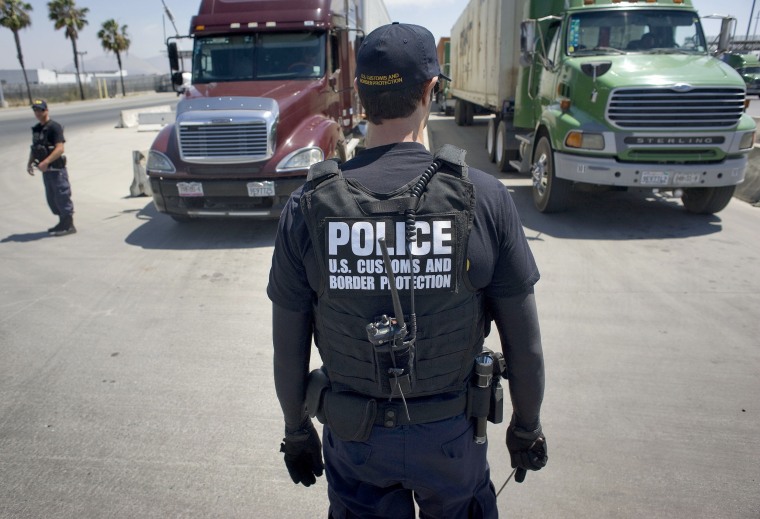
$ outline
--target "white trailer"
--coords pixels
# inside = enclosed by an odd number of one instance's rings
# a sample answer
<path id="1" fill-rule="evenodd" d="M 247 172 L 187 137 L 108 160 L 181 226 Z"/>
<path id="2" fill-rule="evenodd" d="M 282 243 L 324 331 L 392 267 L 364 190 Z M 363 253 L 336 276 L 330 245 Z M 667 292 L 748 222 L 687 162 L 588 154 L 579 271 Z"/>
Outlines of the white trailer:
<path id="1" fill-rule="evenodd" d="M 480 0 L 469 2 L 452 28 L 450 49 L 451 67 L 451 93 L 455 100 L 455 119 L 458 125 L 470 125 L 478 108 L 491 112 L 500 112 L 505 103 L 514 103 L 517 87 L 520 53 L 520 23 L 523 18 L 524 0 Z"/>

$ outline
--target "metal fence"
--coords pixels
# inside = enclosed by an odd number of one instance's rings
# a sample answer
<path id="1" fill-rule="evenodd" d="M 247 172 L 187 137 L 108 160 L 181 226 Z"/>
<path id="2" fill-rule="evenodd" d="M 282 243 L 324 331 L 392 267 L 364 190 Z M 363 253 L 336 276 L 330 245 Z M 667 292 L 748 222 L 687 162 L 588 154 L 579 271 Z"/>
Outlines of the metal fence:
<path id="1" fill-rule="evenodd" d="M 43 98 L 51 102 L 80 101 L 80 91 L 77 83 L 69 84 L 47 85 L 34 84 L 30 86 L 32 98 Z M 153 76 L 124 77 L 124 87 L 127 94 L 139 92 L 153 91 L 164 92 L 172 90 L 171 83 L 168 75 L 151 75 Z M 120 78 L 95 78 L 91 81 L 82 85 L 86 99 L 95 99 L 122 96 L 122 91 Z M 2 88 L 5 101 L 11 106 L 28 106 L 29 101 L 25 84 L 3 84 Z"/>

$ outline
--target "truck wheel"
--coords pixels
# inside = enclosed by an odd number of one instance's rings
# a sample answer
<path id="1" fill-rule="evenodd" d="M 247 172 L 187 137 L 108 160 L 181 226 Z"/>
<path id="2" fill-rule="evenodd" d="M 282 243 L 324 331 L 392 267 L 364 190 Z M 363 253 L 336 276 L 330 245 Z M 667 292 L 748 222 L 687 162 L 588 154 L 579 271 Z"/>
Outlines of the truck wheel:
<path id="1" fill-rule="evenodd" d="M 486 148 L 488 156 L 490 162 L 495 162 L 496 146 L 496 121 L 495 117 L 488 120 L 488 126 L 486 140 Z"/>
<path id="2" fill-rule="evenodd" d="M 455 103 L 454 112 L 454 116 L 455 122 L 457 126 L 465 126 L 465 102 L 460 99 L 456 99 Z"/>
<path id="3" fill-rule="evenodd" d="M 541 213 L 551 213 L 564 211 L 567 207 L 571 193 L 572 185 L 570 181 L 556 177 L 555 172 L 552 147 L 548 137 L 543 135 L 537 143 L 533 156 L 533 162 L 531 170 L 533 182 L 532 194 L 535 206 Z"/>
<path id="4" fill-rule="evenodd" d="M 685 189 L 681 198 L 685 208 L 689 212 L 697 214 L 714 214 L 724 209 L 730 202 L 735 192 L 736 186 L 722 186 L 724 187 L 700 188 L 689 188 Z"/>
<path id="5" fill-rule="evenodd" d="M 508 148 L 508 137 L 507 124 L 505 120 L 499 122 L 496 132 L 495 139 L 495 162 L 497 163 L 499 171 L 504 172 L 513 170 L 513 169 L 509 161 L 519 159 L 519 154 L 518 150 Z"/>
<path id="6" fill-rule="evenodd" d="M 470 126 L 473 124 L 474 116 L 474 105 L 469 102 L 464 102 L 465 106 L 464 109 L 465 113 L 464 118 L 464 123 L 466 126 Z"/>

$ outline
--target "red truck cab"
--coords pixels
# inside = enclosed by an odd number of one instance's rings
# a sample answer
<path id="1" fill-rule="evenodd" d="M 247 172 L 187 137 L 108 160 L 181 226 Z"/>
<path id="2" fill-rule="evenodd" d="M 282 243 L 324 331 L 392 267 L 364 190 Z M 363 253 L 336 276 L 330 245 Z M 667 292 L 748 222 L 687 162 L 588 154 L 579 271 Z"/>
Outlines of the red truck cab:
<path id="1" fill-rule="evenodd" d="M 362 139 L 362 112 L 354 87 L 355 49 L 368 29 L 364 0 L 203 0 L 197 15 L 190 21 L 193 46 L 191 59 L 192 79 L 190 87 L 182 87 L 174 124 L 164 127 L 151 146 L 146 167 L 157 209 L 179 221 L 217 216 L 277 218 L 290 193 L 302 184 L 310 165 L 327 158 L 349 159 Z M 182 78 L 176 43 L 170 39 L 169 51 L 174 77 Z"/>

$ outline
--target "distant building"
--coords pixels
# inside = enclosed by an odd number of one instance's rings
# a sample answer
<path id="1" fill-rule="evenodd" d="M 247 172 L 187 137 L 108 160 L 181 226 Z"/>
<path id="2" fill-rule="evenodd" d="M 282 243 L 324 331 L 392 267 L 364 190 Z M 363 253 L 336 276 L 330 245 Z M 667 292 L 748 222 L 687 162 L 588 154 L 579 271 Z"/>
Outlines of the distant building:
<path id="1" fill-rule="evenodd" d="M 49 85 L 72 84 L 77 82 L 76 73 L 72 72 L 61 72 L 45 69 L 26 69 L 27 77 L 30 85 Z M 0 81 L 6 85 L 23 85 L 25 80 L 22 69 L 0 69 Z M 114 71 L 96 72 L 89 72 L 80 74 L 83 83 L 89 83 L 95 78 L 120 78 L 119 70 Z M 122 74 L 125 78 L 129 75 L 125 69 Z"/>

